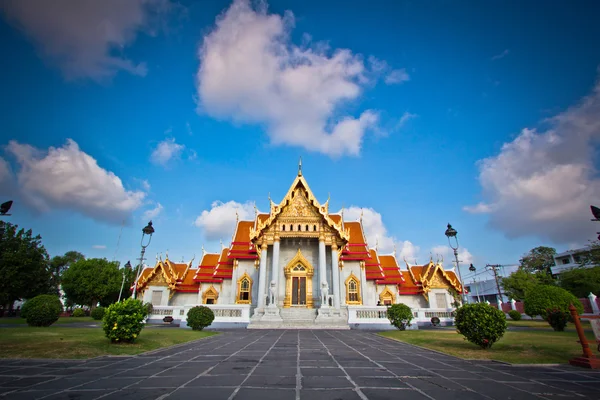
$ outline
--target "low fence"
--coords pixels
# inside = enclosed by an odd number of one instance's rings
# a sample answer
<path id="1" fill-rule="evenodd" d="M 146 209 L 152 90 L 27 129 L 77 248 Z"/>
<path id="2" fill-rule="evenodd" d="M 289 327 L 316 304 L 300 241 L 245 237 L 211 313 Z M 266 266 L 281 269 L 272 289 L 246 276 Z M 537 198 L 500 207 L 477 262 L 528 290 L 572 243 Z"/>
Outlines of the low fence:
<path id="1" fill-rule="evenodd" d="M 365 306 L 348 306 L 348 322 L 351 326 L 352 324 L 367 325 L 391 325 L 387 316 L 387 308 L 380 306 L 369 307 Z M 419 324 L 426 325 L 431 324 L 431 320 L 434 316 L 440 319 L 440 324 L 445 325 L 453 324 L 455 310 L 451 308 L 443 308 L 437 309 L 429 308 L 425 309 L 421 308 L 412 309 L 413 317 L 412 324 Z"/>
<path id="2" fill-rule="evenodd" d="M 600 298 L 592 294 L 591 294 L 586 298 L 579 298 L 579 300 L 584 309 L 583 314 L 600 315 Z M 500 303 L 500 305 L 497 303 L 488 303 L 497 308 L 502 310 L 503 312 L 508 313 L 512 310 L 515 310 L 524 315 L 524 302 L 512 300 L 507 303 Z"/>
<path id="3" fill-rule="evenodd" d="M 250 305 L 214 305 L 204 305 L 212 310 L 215 316 L 213 323 L 248 323 L 250 319 Z M 178 320 L 182 322 L 187 321 L 187 314 L 190 309 L 197 305 L 185 305 L 183 306 L 154 306 L 151 315 L 149 316 L 149 320 L 161 320 L 167 316 L 172 316 L 174 320 Z"/>

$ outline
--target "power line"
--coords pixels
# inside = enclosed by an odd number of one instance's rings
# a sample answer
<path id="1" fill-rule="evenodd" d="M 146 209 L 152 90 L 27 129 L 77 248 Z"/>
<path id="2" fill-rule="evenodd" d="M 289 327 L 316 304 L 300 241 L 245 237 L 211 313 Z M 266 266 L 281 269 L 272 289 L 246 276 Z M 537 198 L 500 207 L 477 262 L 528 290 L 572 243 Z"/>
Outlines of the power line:
<path id="1" fill-rule="evenodd" d="M 490 268 L 493 272 L 497 288 L 499 299 L 499 301 L 502 301 L 502 295 L 499 281 L 498 276 L 498 269 L 502 267 L 502 265 L 495 264 L 495 265 L 486 264 L 486 268 Z"/>

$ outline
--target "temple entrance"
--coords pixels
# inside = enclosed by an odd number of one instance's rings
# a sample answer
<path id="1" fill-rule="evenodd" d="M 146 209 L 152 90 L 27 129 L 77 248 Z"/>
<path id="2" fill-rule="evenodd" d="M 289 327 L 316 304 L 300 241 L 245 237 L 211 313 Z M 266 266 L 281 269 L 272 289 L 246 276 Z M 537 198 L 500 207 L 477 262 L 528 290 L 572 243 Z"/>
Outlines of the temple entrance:
<path id="1" fill-rule="evenodd" d="M 312 289 L 312 278 L 314 273 L 314 269 L 303 256 L 299 249 L 296 255 L 287 265 L 284 270 L 286 281 L 286 293 L 283 306 L 286 308 L 293 307 L 297 307 L 312 308 L 313 304 Z"/>
<path id="2" fill-rule="evenodd" d="M 291 306 L 306 306 L 306 277 L 292 277 L 292 301 Z"/>

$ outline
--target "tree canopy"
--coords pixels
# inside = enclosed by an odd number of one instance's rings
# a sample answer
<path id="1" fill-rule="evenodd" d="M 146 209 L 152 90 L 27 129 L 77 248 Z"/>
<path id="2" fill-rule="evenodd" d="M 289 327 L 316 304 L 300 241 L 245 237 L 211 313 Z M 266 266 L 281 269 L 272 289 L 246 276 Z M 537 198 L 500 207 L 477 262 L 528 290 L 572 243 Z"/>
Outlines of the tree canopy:
<path id="1" fill-rule="evenodd" d="M 600 296 L 600 266 L 596 266 L 592 268 L 574 268 L 561 273 L 559 279 L 559 286 L 575 295 L 576 297 L 580 298 L 587 297 L 590 293 L 594 293 L 596 296 Z"/>
<path id="2" fill-rule="evenodd" d="M 551 267 L 555 265 L 554 258 L 553 258 L 556 253 L 556 249 L 544 246 L 538 246 L 529 251 L 520 261 L 520 268 L 530 272 L 543 272 L 549 274 L 551 273 Z"/>
<path id="3" fill-rule="evenodd" d="M 42 243 L 40 235 L 33 236 L 31 230 L 18 229 L 17 225 L 0 221 L 0 304 L 11 305 L 15 300 L 32 298 L 40 294 L 46 294 L 50 292 L 50 274 L 48 266 L 49 260 L 48 254 Z"/>
<path id="4" fill-rule="evenodd" d="M 62 275 L 68 268 L 72 264 L 80 260 L 85 259 L 85 257 L 82 253 L 75 251 L 67 251 L 64 255 L 60 256 L 54 256 L 50 261 L 49 267 L 51 275 L 51 282 L 52 290 L 58 294 L 61 283 Z"/>
<path id="5" fill-rule="evenodd" d="M 73 263 L 69 267 L 62 275 L 62 287 L 67 298 L 75 304 L 87 305 L 93 308 L 100 302 L 103 306 L 109 304 L 117 300 L 119 295 L 123 279 L 123 272 L 127 273 L 124 291 L 124 296 L 131 284 L 128 269 L 119 269 L 119 263 L 109 261 L 104 258 L 91 258 L 89 259 L 81 259 Z"/>
<path id="6" fill-rule="evenodd" d="M 506 295 L 512 299 L 522 301 L 530 290 L 538 285 L 554 285 L 554 281 L 551 276 L 543 272 L 531 272 L 522 268 L 520 268 L 507 277 L 501 278 L 502 286 Z"/>

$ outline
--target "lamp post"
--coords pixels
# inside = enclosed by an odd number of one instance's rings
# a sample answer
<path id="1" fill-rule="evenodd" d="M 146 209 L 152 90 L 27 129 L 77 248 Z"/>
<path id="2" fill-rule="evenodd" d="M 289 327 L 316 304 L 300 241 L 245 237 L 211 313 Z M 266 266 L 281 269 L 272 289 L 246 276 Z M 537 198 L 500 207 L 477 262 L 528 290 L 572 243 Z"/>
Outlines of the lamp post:
<path id="1" fill-rule="evenodd" d="M 125 281 L 125 270 L 123 270 L 122 273 L 123 276 L 122 283 L 119 295 L 118 302 L 120 302 Z M 125 269 L 131 269 L 131 265 L 129 260 L 125 265 Z"/>
<path id="2" fill-rule="evenodd" d="M 0 217 L 6 216 L 10 216 L 12 214 L 8 214 L 8 212 L 12 206 L 13 202 L 12 200 L 0 204 Z M 5 230 L 5 223 L 2 221 L 0 221 L 0 240 L 3 240 L 3 238 Z"/>
<path id="3" fill-rule="evenodd" d="M 142 234 L 141 245 L 142 249 L 141 250 L 141 255 L 137 273 L 134 287 L 133 291 L 132 298 L 136 299 L 138 281 L 142 271 L 145 251 L 150 244 L 152 235 L 155 231 L 152 225 L 152 221 L 149 221 L 148 225 L 142 229 L 143 235 Z M 144 246 L 144 240 L 145 236 L 149 236 L 148 243 Z"/>
<path id="4" fill-rule="evenodd" d="M 467 303 L 467 298 L 466 300 L 464 285 L 461 274 L 459 262 L 458 257 L 458 251 L 459 245 L 457 235 L 457 231 L 452 227 L 450 223 L 448 223 L 445 233 L 446 237 L 447 236 L 450 247 L 453 249 L 457 268 L 462 291 L 461 292 L 462 296 L 463 304 Z M 455 245 L 454 247 L 450 238 L 454 238 Z"/>

